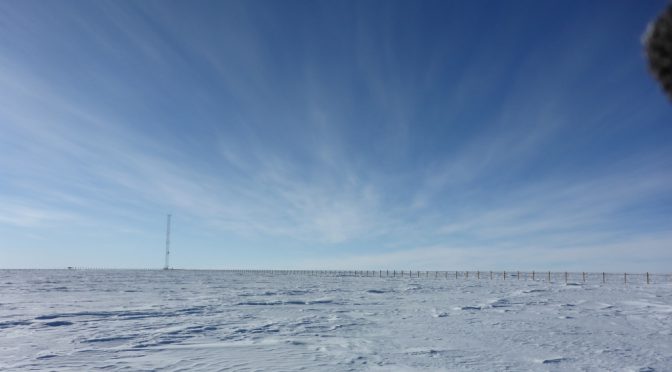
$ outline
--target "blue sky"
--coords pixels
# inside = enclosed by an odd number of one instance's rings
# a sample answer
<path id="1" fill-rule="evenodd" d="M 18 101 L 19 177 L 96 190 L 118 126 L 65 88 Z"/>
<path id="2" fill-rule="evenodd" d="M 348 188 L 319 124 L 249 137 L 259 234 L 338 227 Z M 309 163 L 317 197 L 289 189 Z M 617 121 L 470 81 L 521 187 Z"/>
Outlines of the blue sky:
<path id="1" fill-rule="evenodd" d="M 173 213 L 172 265 L 183 268 L 270 268 L 590 270 L 668 271 L 672 260 L 672 107 L 647 73 L 640 39 L 647 24 L 664 6 L 666 1 L 248 1 L 101 1 L 0 1 L 0 268 L 85 266 L 104 267 L 162 267 L 166 213 Z"/>

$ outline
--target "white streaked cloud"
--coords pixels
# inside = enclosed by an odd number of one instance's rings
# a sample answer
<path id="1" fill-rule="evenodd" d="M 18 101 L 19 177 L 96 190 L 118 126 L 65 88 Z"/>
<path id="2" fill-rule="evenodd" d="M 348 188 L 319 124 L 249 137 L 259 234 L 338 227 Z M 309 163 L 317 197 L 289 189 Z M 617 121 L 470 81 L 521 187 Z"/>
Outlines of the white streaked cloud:
<path id="1" fill-rule="evenodd" d="M 59 224 L 76 222 L 78 216 L 66 210 L 60 210 L 28 201 L 24 201 L 8 198 L 0 199 L 0 224 L 26 228 L 35 228 L 49 225 L 55 223 Z"/>
<path id="2" fill-rule="evenodd" d="M 225 4 L 229 13 L 211 19 L 176 13 L 152 3 L 127 8 L 123 3 L 83 4 L 64 14 L 68 36 L 49 38 L 56 17 L 39 24 L 15 9 L 5 9 L 5 28 L 17 23 L 26 30 L 21 43 L 0 47 L 0 225 L 30 227 L 66 226 L 73 231 L 93 225 L 113 225 L 117 231 L 142 231 L 145 223 L 168 211 L 189 223 L 192 236 L 211 236 L 216 243 L 232 240 L 244 247 L 273 243 L 260 251 L 271 251 L 312 252 L 323 257 L 304 261 L 305 265 L 413 265 L 430 268 L 447 263 L 497 267 L 518 262 L 542 266 L 544 260 L 577 266 L 582 260 L 595 261 L 611 249 L 616 255 L 614 267 L 631 262 L 637 247 L 665 260 L 668 256 L 660 249 L 669 239 L 670 151 L 658 146 L 624 141 L 594 152 L 585 136 L 606 147 L 599 139 L 635 123 L 644 126 L 663 112 L 652 103 L 636 103 L 627 109 L 628 121 L 619 122 L 624 98 L 603 100 L 593 107 L 574 99 L 577 77 L 601 55 L 591 47 L 605 35 L 563 45 L 549 55 L 559 58 L 552 73 L 541 67 L 546 50 L 513 57 L 495 50 L 474 50 L 467 64 L 455 63 L 453 49 L 440 45 L 418 45 L 417 61 L 387 36 L 391 22 L 370 30 L 369 19 L 356 18 L 346 36 L 329 47 L 344 49 L 330 61 L 319 37 L 296 41 L 305 44 L 290 53 L 273 53 L 277 39 L 268 39 L 268 27 L 286 26 L 272 14 L 254 12 L 244 4 Z M 585 167 L 583 163 L 621 146 L 624 152 Z M 517 33 L 493 36 L 509 49 L 518 43 Z M 445 41 L 452 46 L 462 36 L 448 35 Z M 504 58 L 493 65 L 492 55 Z M 518 65 L 514 72 L 501 66 Z M 592 91 L 604 88 L 590 83 Z"/>
<path id="3" fill-rule="evenodd" d="M 567 236 L 566 241 L 573 243 L 557 245 L 542 238 L 530 242 L 512 244 L 507 242 L 484 245 L 437 245 L 398 250 L 391 252 L 342 255 L 336 257 L 308 259 L 301 260 L 293 267 L 304 268 L 337 269 L 346 268 L 350 269 L 443 270 L 513 270 L 604 271 L 651 271 L 666 272 L 666 261 L 672 259 L 669 247 L 672 235 L 669 231 L 645 237 L 631 237 L 617 241 L 602 242 L 598 239 L 590 243 L 572 241 L 572 236 Z"/>

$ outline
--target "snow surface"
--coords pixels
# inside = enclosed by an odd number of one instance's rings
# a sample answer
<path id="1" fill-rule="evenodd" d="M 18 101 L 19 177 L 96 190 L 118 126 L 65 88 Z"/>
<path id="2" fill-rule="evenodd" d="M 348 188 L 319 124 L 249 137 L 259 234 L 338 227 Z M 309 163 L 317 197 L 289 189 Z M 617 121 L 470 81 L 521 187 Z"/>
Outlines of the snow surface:
<path id="1" fill-rule="evenodd" d="M 672 284 L 573 283 L 520 280 L 458 279 L 441 277 L 395 278 L 234 273 L 222 271 L 154 271 L 0 270 L 0 370 L 157 370 L 311 370 L 328 371 L 365 370 L 381 371 L 436 370 L 561 370 L 672 371 Z"/>

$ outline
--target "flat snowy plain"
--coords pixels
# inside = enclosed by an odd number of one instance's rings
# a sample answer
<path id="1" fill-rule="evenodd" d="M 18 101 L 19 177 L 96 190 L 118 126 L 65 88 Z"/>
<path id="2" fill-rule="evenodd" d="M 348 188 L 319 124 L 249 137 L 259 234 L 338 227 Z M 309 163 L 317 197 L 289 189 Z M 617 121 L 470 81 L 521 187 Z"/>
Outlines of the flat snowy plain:
<path id="1" fill-rule="evenodd" d="M 596 277 L 589 278 L 588 283 L 521 279 L 456 278 L 433 274 L 419 278 L 396 278 L 294 275 L 216 271 L 170 271 L 0 270 L 0 370 L 144 370 L 327 371 L 370 370 L 379 371 L 436 370 L 535 370 L 672 371 L 672 284 L 662 281 L 648 285 L 644 283 L 625 284 L 612 276 L 605 285 Z"/>

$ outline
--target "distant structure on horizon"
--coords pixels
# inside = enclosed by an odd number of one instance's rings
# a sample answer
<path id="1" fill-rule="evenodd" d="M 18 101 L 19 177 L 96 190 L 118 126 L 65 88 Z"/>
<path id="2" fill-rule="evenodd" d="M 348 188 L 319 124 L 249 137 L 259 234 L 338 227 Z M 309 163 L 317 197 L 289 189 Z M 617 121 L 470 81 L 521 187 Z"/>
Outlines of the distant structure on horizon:
<path id="1" fill-rule="evenodd" d="M 171 214 L 167 214 L 167 220 L 166 241 L 165 262 L 163 269 L 164 270 L 169 270 L 170 268 L 169 264 L 170 246 L 170 240 L 171 218 Z"/>

